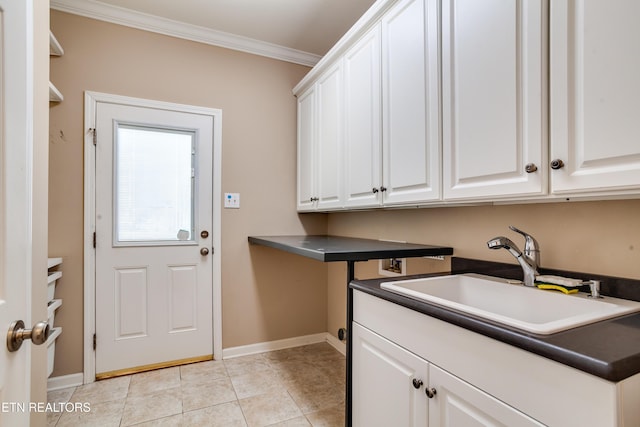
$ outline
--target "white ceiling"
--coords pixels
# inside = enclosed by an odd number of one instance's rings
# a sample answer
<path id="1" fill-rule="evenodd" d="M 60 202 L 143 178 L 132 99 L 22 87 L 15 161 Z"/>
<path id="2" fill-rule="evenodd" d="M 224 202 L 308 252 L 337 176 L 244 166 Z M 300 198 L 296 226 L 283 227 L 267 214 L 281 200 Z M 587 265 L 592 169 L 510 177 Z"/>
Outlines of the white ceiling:
<path id="1" fill-rule="evenodd" d="M 210 31 L 219 35 L 236 36 L 285 48 L 319 57 L 325 54 L 376 0 L 178 0 L 51 0 L 51 8 L 114 22 L 119 19 L 111 19 L 106 15 L 135 17 L 145 20 L 155 17 L 175 28 L 180 24 L 184 24 L 192 31 Z M 127 22 L 118 22 L 127 26 Z"/>

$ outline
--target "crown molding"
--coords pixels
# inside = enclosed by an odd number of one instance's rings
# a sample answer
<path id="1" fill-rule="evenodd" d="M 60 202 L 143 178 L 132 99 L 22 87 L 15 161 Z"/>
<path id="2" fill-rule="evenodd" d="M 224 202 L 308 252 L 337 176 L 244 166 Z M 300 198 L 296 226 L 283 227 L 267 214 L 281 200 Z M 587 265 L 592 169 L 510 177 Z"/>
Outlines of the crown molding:
<path id="1" fill-rule="evenodd" d="M 103 3 L 95 0 L 50 0 L 51 9 L 125 26 L 179 38 L 239 51 L 302 65 L 312 67 L 320 60 L 321 56 L 282 46 L 203 27 L 184 23 Z"/>

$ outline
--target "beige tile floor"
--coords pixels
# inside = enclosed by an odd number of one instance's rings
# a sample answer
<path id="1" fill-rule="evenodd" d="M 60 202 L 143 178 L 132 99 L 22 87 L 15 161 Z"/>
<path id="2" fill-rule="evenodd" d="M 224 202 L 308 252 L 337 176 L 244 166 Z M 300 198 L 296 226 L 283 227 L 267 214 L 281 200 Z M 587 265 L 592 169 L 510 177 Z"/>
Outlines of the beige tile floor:
<path id="1" fill-rule="evenodd" d="M 306 426 L 344 426 L 345 357 L 328 344 L 322 343 L 220 361 L 211 361 L 164 369 L 106 380 L 71 388 L 49 392 L 48 399 L 51 403 L 80 402 L 90 404 L 90 412 L 48 413 L 48 425 L 57 427 L 78 426 L 244 426 L 252 427 L 273 426 L 301 427 Z"/>

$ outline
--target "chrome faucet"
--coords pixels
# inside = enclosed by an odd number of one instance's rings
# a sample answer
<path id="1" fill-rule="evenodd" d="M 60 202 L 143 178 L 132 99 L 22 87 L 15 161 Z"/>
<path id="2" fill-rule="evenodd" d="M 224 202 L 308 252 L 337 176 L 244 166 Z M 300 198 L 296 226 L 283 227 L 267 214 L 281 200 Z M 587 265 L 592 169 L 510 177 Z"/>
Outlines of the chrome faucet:
<path id="1" fill-rule="evenodd" d="M 527 286 L 534 286 L 535 277 L 538 275 L 540 253 L 537 241 L 530 235 L 520 230 L 513 226 L 509 226 L 509 228 L 525 237 L 525 242 L 524 251 L 521 253 L 517 246 L 508 238 L 501 236 L 492 239 L 487 242 L 488 249 L 506 249 L 514 256 L 522 268 L 524 275 L 524 284 Z"/>

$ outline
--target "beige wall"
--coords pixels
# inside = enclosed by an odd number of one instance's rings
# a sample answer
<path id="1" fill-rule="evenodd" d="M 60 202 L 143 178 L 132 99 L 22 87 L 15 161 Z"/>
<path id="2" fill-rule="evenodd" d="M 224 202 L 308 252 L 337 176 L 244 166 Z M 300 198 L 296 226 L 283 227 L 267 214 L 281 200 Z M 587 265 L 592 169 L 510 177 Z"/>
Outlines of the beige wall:
<path id="1" fill-rule="evenodd" d="M 522 237 L 509 230 L 507 225 L 513 225 L 533 235 L 541 246 L 541 263 L 543 267 L 630 278 L 640 280 L 640 200 L 625 201 L 571 202 L 532 204 L 375 211 L 329 214 L 328 234 L 366 238 L 400 240 L 416 243 L 447 245 L 453 247 L 455 256 L 511 263 L 516 263 L 506 250 L 494 251 L 487 249 L 486 241 L 493 237 L 503 235 L 509 237 L 522 249 Z M 337 291 L 340 287 L 344 288 L 344 273 L 335 267 L 331 267 L 329 273 L 329 298 L 328 331 L 335 335 L 338 328 L 345 325 L 344 309 L 346 293 Z M 448 262 L 431 261 L 418 268 L 411 268 L 412 272 L 448 271 Z M 356 264 L 356 278 L 370 277 L 374 272 L 370 266 Z"/>
<path id="2" fill-rule="evenodd" d="M 65 50 L 65 56 L 51 59 L 51 77 L 66 99 L 50 109 L 49 254 L 64 257 L 62 278 L 55 292 L 63 301 L 55 320 L 65 330 L 57 342 L 54 377 L 83 371 L 83 94 L 86 90 L 223 109 L 223 192 L 240 192 L 242 205 L 240 210 L 222 210 L 222 248 L 215 248 L 222 251 L 223 347 L 227 348 L 326 331 L 327 306 L 326 267 L 322 264 L 264 248 L 249 248 L 247 235 L 325 233 L 327 218 L 323 215 L 298 216 L 295 211 L 295 155 L 296 103 L 290 89 L 309 71 L 306 67 L 101 22 L 52 10 L 51 28 Z"/>

